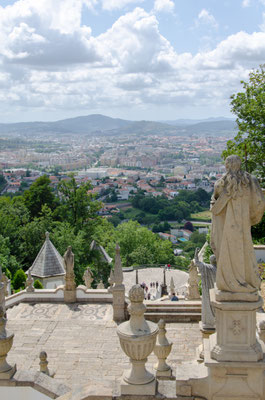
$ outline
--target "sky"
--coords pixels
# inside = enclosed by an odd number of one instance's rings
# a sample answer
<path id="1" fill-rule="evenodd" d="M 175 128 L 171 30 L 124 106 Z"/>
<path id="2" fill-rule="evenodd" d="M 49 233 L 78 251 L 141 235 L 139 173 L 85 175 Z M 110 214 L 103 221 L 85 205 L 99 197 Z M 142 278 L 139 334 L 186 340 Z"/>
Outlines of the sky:
<path id="1" fill-rule="evenodd" d="M 103 114 L 111 117 L 135 120 L 172 120 L 184 118 L 234 117 L 230 112 L 230 96 L 242 89 L 241 80 L 247 81 L 249 72 L 265 62 L 265 0 L 22 0 L 14 1 L 0 0 L 0 123 L 38 120 L 47 121 L 92 114 Z"/>

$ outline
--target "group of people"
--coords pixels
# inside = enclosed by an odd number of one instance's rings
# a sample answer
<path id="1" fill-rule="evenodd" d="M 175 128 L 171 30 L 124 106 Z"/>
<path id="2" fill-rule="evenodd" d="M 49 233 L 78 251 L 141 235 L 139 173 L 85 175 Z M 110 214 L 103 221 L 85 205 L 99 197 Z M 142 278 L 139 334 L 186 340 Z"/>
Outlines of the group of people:
<path id="1" fill-rule="evenodd" d="M 151 291 L 150 293 L 149 288 L 150 287 L 152 289 L 156 289 L 157 292 L 159 285 L 158 281 L 154 282 L 150 282 L 150 284 L 149 287 L 148 287 L 146 283 L 144 281 L 140 286 L 143 288 L 145 292 L 145 300 L 151 300 Z"/>

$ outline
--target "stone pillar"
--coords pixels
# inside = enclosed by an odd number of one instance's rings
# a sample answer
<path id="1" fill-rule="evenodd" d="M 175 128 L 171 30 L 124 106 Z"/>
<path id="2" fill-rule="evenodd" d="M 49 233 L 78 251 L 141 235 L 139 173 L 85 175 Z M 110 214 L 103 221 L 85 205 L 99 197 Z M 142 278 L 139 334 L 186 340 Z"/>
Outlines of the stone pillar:
<path id="1" fill-rule="evenodd" d="M 6 330 L 6 324 L 7 320 L 5 314 L 6 314 L 5 303 L 5 290 L 4 285 L 1 281 L 2 277 L 2 270 L 0 266 L 0 380 L 7 379 L 11 379 L 16 371 L 16 365 L 12 366 L 7 363 L 6 359 L 8 353 L 12 347 L 13 342 L 14 334 L 10 333 Z"/>
<path id="2" fill-rule="evenodd" d="M 139 284 L 139 278 L 138 273 L 138 269 L 136 269 L 136 284 Z"/>
<path id="3" fill-rule="evenodd" d="M 189 272 L 188 285 L 186 297 L 187 300 L 200 300 L 200 295 L 198 286 L 199 280 L 197 269 L 195 265 L 194 260 L 192 260 L 190 265 Z"/>
<path id="4" fill-rule="evenodd" d="M 256 337 L 256 311 L 262 306 L 263 302 L 260 296 L 256 293 L 252 294 L 224 292 L 216 289 L 211 289 L 210 293 L 212 305 L 215 307 L 216 317 L 216 333 L 210 337 L 211 349 L 211 357 L 218 361 L 239 361 L 256 362 L 264 358 L 261 346 Z"/>
<path id="5" fill-rule="evenodd" d="M 70 245 L 64 255 L 64 264 L 66 272 L 65 278 L 64 295 L 64 301 L 67 303 L 72 303 L 76 302 L 76 286 L 75 282 L 74 265 L 74 254 L 72 253 L 72 249 Z"/>
<path id="6" fill-rule="evenodd" d="M 122 349 L 130 359 L 131 365 L 131 369 L 124 373 L 121 385 L 121 395 L 155 395 L 156 391 L 156 381 L 153 374 L 146 370 L 145 365 L 147 358 L 154 349 L 158 328 L 155 323 L 145 320 L 144 315 L 146 308 L 143 303 L 144 297 L 144 289 L 139 285 L 134 285 L 129 292 L 129 298 L 131 302 L 128 308 L 130 315 L 131 315 L 130 320 L 123 323 L 118 327 L 117 331 Z"/>
<path id="7" fill-rule="evenodd" d="M 171 277 L 170 284 L 170 300 L 175 292 L 175 288 L 174 281 L 173 277 Z"/>
<path id="8" fill-rule="evenodd" d="M 171 368 L 166 362 L 166 360 L 171 351 L 172 345 L 172 343 L 169 343 L 166 337 L 165 321 L 162 318 L 158 323 L 159 333 L 158 331 L 157 343 L 154 348 L 154 352 L 158 359 L 158 362 L 154 367 L 156 371 L 156 377 L 159 378 L 170 378 L 172 374 L 172 372 Z"/>
<path id="9" fill-rule="evenodd" d="M 125 321 L 125 287 L 123 283 L 123 274 L 121 261 L 120 254 L 120 249 L 118 245 L 117 244 L 116 249 L 115 262 L 113 276 L 114 283 L 112 288 L 113 302 L 113 320 L 116 322 L 121 322 Z"/>

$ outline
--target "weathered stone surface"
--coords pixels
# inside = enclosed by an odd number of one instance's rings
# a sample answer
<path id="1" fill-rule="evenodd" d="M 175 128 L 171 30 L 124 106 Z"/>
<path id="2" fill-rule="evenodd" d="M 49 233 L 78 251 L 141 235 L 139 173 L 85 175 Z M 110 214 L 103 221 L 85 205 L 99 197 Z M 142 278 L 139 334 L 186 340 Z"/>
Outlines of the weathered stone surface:
<path id="1" fill-rule="evenodd" d="M 144 313 L 146 308 L 143 303 L 144 297 L 144 289 L 139 285 L 134 285 L 131 289 L 129 293 L 130 304 L 128 308 L 130 315 L 130 320 L 119 325 L 117 332 L 122 349 L 130 359 L 131 365 L 131 369 L 123 374 L 123 380 L 121 384 L 121 390 L 122 394 L 147 394 L 154 395 L 156 386 L 155 384 L 150 385 L 155 379 L 153 374 L 146 370 L 145 365 L 147 358 L 152 352 L 154 348 L 158 329 L 157 325 L 152 322 L 145 320 Z"/>
<path id="2" fill-rule="evenodd" d="M 189 272 L 188 285 L 186 297 L 189 300 L 199 300 L 200 298 L 199 288 L 198 287 L 199 279 L 196 265 L 195 264 L 194 260 L 192 260 L 190 265 L 189 268 Z"/>
<path id="3" fill-rule="evenodd" d="M 214 284 L 216 279 L 216 259 L 214 255 L 211 256 L 211 264 L 209 264 L 199 261 L 198 252 L 199 254 L 199 250 L 197 247 L 195 254 L 194 260 L 195 264 L 199 271 L 201 275 L 202 295 L 202 325 L 203 329 L 215 329 L 215 315 L 214 310 L 210 303 L 210 289 L 214 288 Z"/>
<path id="4" fill-rule="evenodd" d="M 54 304 L 42 303 L 30 304 L 22 303 L 12 308 L 7 310 L 8 319 L 6 327 L 15 334 L 13 345 L 8 355 L 8 360 L 10 364 L 16 363 L 18 371 L 24 369 L 39 371 L 39 352 L 44 349 L 48 353 L 49 368 L 56 372 L 54 381 L 66 384 L 71 388 L 78 386 L 91 384 L 101 386 L 104 378 L 104 384 L 119 380 L 125 369 L 129 369 L 129 358 L 122 352 L 116 332 L 117 326 L 112 320 L 112 304 Z M 167 328 L 167 336 L 169 341 L 174 343 L 173 348 L 166 361 L 174 368 L 184 362 L 194 359 L 196 347 L 202 342 L 198 323 L 168 323 Z M 157 357 L 151 353 L 146 364 L 147 369 L 152 369 Z"/>
<path id="5" fill-rule="evenodd" d="M 265 210 L 265 201 L 264 196 L 255 177 L 241 170 L 241 160 L 237 155 L 227 157 L 225 164 L 227 173 L 215 183 L 213 196 L 211 202 L 212 221 L 211 246 L 217 258 L 217 274 L 216 283 L 219 290 L 231 292 L 244 293 L 252 293 L 258 290 L 260 286 L 260 280 L 251 235 L 251 226 L 257 224 L 261 219 Z"/>
<path id="6" fill-rule="evenodd" d="M 263 358 L 263 354 L 260 343 L 256 340 L 256 311 L 262 306 L 263 302 L 261 298 L 256 302 L 220 302 L 216 300 L 214 288 L 210 292 L 212 305 L 215 307 L 216 313 L 216 333 L 210 337 L 211 349 L 211 357 L 219 361 L 258 361 Z"/>

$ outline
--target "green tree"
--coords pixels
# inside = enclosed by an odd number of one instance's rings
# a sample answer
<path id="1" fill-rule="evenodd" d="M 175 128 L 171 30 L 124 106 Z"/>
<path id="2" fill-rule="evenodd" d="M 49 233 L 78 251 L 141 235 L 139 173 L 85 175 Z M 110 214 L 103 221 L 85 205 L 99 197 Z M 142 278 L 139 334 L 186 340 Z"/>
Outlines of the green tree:
<path id="1" fill-rule="evenodd" d="M 30 212 L 32 218 L 37 217 L 41 214 L 42 206 L 45 204 L 53 210 L 55 207 L 55 197 L 50 186 L 51 182 L 47 175 L 43 175 L 36 180 L 30 187 L 29 189 L 24 192 L 24 201 L 26 206 Z"/>
<path id="2" fill-rule="evenodd" d="M 102 206 L 101 202 L 95 200 L 95 195 L 88 192 L 92 187 L 90 182 L 78 184 L 74 177 L 74 174 L 69 174 L 70 180 L 62 180 L 58 185 L 58 189 L 61 199 L 61 205 L 56 210 L 56 216 L 60 217 L 61 221 L 66 220 L 74 227 L 76 232 L 86 226 L 91 233 L 94 225 L 99 222 L 100 219 L 97 214 Z"/>
<path id="3" fill-rule="evenodd" d="M 12 283 L 14 289 L 16 290 L 20 289 L 24 289 L 25 288 L 25 284 L 27 277 L 25 273 L 22 269 L 18 269 L 20 270 L 17 270 L 13 278 Z"/>
<path id="4" fill-rule="evenodd" d="M 249 81 L 247 82 L 242 81 L 243 91 L 232 95 L 231 98 L 231 110 L 237 117 L 236 121 L 238 128 L 238 132 L 234 139 L 227 142 L 227 148 L 222 155 L 225 159 L 228 155 L 235 154 L 240 156 L 243 162 L 244 168 L 249 172 L 255 171 L 260 178 L 263 184 L 265 180 L 265 161 L 264 157 L 265 151 L 265 71 L 265 65 L 261 65 L 259 69 L 252 71 L 249 75 Z"/>

